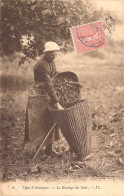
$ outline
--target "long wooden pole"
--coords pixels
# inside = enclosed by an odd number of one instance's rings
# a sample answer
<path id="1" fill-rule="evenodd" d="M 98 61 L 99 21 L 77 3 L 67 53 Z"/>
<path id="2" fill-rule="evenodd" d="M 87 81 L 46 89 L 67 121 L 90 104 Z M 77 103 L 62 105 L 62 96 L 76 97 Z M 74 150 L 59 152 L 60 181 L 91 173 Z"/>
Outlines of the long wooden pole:
<path id="1" fill-rule="evenodd" d="M 32 162 L 35 160 L 41 149 L 44 143 L 54 128 L 55 128 L 56 124 L 55 122 L 54 124 L 51 129 L 50 129 L 48 133 L 39 147 L 34 156 L 32 160 Z"/>

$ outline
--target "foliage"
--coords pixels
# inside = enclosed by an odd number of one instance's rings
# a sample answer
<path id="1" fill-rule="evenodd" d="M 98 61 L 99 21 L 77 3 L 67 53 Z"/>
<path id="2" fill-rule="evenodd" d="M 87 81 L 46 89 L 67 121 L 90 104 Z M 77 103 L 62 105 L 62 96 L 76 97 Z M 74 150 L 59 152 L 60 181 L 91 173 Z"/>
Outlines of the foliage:
<path id="1" fill-rule="evenodd" d="M 42 55 L 44 43 L 47 41 L 55 41 L 59 44 L 62 45 L 65 50 L 71 48 L 71 43 L 72 45 L 69 27 L 74 26 L 94 21 L 101 19 L 107 21 L 106 18 L 110 18 L 109 13 L 103 11 L 102 9 L 98 11 L 95 10 L 92 5 L 85 0 L 81 1 L 82 0 L 73 0 L 72 4 L 69 1 L 61 0 L 6 0 L 0 0 L 1 8 L 1 33 L 0 31 L 1 37 L 1 44 L 2 54 L 9 55 L 16 51 L 21 51 L 26 55 L 22 59 L 20 63 L 22 63 L 28 58 L 35 59 L 37 55 Z M 110 25 L 106 22 L 106 27 L 109 31 L 111 29 Z M 24 44 L 24 35 L 27 39 L 27 44 Z"/>

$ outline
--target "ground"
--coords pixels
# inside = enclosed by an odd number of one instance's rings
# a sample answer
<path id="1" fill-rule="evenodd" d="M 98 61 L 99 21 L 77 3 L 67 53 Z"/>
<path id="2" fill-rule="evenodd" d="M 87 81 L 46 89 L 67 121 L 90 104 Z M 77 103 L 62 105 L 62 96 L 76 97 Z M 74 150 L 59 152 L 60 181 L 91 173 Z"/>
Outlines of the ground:
<path id="1" fill-rule="evenodd" d="M 24 132 L 25 110 L 28 94 L 28 89 L 32 81 L 32 66 L 34 63 L 22 65 L 22 68 L 18 68 L 18 59 L 17 54 L 15 59 L 6 58 L 1 61 L 4 65 L 3 72 L 1 79 L 2 84 L 1 95 L 1 115 L 2 123 L 0 140 L 1 144 L 1 172 L 0 176 L 2 181 L 9 181 L 19 179 L 24 180 L 41 179 L 45 181 L 49 181 L 65 179 L 80 179 L 93 178 L 97 179 L 110 178 L 114 179 L 116 178 L 120 179 L 124 178 L 124 134 L 123 125 L 124 115 L 123 94 L 124 90 L 123 83 L 123 73 L 122 54 L 119 49 L 119 52 L 112 50 L 111 55 L 106 51 L 110 49 L 102 49 L 99 51 L 94 52 L 77 56 L 73 53 L 66 54 L 62 54 L 62 56 L 58 56 L 57 61 L 58 70 L 63 71 L 70 70 L 75 72 L 78 76 L 83 86 L 82 91 L 82 98 L 88 100 L 92 118 L 92 154 L 81 162 L 79 162 L 74 154 L 69 152 L 69 147 L 63 136 L 60 141 L 54 144 L 54 148 L 59 152 L 63 152 L 63 156 L 59 158 L 49 158 L 47 159 L 40 153 L 34 162 L 31 161 L 36 149 L 32 144 L 24 145 Z"/>

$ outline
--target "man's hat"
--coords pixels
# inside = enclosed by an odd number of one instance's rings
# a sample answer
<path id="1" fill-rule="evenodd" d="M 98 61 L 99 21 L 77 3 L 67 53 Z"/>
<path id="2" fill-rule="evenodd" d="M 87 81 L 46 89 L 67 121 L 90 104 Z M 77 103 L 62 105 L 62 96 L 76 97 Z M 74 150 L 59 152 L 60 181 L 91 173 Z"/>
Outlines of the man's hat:
<path id="1" fill-rule="evenodd" d="M 45 48 L 43 52 L 53 51 L 57 51 L 60 50 L 60 46 L 58 46 L 58 44 L 54 42 L 50 41 L 45 43 Z"/>

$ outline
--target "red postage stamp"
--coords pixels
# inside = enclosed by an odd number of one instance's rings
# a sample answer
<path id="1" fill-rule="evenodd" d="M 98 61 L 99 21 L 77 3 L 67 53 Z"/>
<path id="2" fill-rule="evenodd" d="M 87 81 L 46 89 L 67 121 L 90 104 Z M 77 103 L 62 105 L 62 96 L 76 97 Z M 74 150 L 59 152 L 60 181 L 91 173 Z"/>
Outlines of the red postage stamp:
<path id="1" fill-rule="evenodd" d="M 107 46 L 107 40 L 105 36 L 103 26 L 102 21 L 99 21 L 95 22 L 79 26 L 77 26 L 70 28 L 73 41 L 76 53 L 79 54 L 85 52 L 87 52 L 95 50 Z"/>

